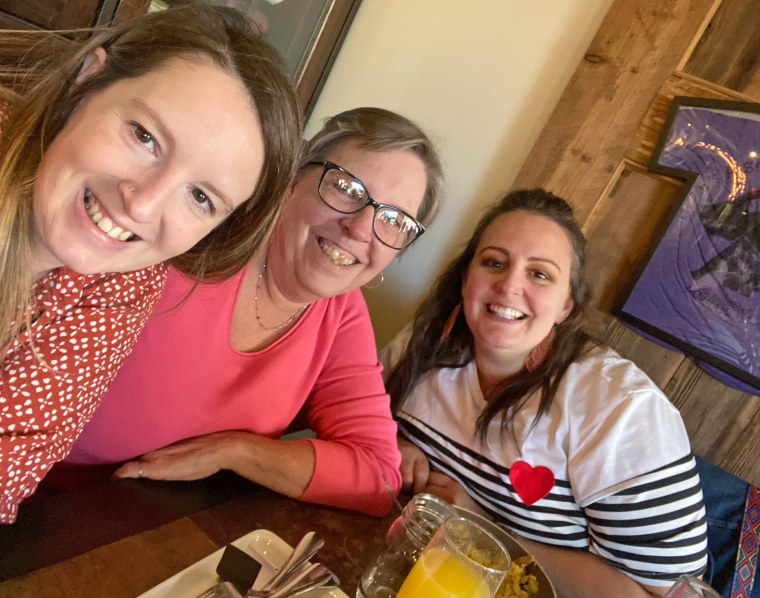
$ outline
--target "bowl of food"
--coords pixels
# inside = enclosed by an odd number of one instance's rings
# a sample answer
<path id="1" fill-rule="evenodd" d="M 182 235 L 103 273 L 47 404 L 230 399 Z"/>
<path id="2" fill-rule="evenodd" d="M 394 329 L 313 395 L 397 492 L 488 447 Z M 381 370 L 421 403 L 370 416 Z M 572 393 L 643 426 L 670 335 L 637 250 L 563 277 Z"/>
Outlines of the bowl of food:
<path id="1" fill-rule="evenodd" d="M 461 507 L 455 507 L 459 516 L 471 519 L 489 531 L 502 543 L 509 553 L 512 561 L 507 576 L 496 594 L 495 598 L 556 598 L 556 593 L 552 584 L 540 566 L 520 543 L 503 528 L 487 518 Z"/>

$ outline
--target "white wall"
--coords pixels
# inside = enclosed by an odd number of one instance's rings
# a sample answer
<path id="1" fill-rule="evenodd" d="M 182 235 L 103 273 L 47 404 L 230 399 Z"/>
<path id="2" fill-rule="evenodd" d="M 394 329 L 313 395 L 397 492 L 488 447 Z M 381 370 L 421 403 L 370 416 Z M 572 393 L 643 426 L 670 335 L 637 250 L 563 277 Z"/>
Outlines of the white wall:
<path id="1" fill-rule="evenodd" d="M 401 113 L 419 123 L 436 143 L 443 161 L 447 180 L 447 197 L 439 219 L 411 249 L 385 271 L 385 283 L 376 290 L 365 290 L 379 345 L 383 346 L 410 318 L 417 304 L 442 267 L 464 243 L 484 207 L 509 188 L 597 30 L 613 0 L 363 0 L 309 122 L 306 134 L 315 132 L 324 118 L 346 109 L 361 106 L 380 106 Z"/>

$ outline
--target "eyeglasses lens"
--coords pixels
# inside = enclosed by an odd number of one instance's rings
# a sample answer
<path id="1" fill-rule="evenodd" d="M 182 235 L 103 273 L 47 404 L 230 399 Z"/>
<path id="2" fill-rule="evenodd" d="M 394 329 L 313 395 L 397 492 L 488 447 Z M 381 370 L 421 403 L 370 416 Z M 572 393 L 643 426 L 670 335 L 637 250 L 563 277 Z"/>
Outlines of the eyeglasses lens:
<path id="1" fill-rule="evenodd" d="M 362 183 L 350 175 L 336 168 L 331 168 L 323 174 L 318 191 L 321 198 L 328 206 L 337 211 L 348 214 L 358 212 L 369 204 L 369 195 Z M 397 249 L 402 249 L 411 243 L 416 237 L 419 231 L 416 221 L 399 209 L 392 206 L 382 206 L 375 209 L 373 228 L 375 234 L 384 244 Z"/>
<path id="2" fill-rule="evenodd" d="M 346 213 L 351 213 L 359 210 L 367 204 L 367 191 L 361 183 L 349 175 L 337 169 L 331 169 L 326 172 L 322 178 L 319 189 L 319 193 L 322 198 L 329 206 L 338 211 Z"/>
<path id="3" fill-rule="evenodd" d="M 415 222 L 401 211 L 392 208 L 384 207 L 377 210 L 375 215 L 374 226 L 375 232 L 380 239 L 388 245 L 397 249 L 402 249 L 414 240 L 417 234 L 418 230 Z"/>

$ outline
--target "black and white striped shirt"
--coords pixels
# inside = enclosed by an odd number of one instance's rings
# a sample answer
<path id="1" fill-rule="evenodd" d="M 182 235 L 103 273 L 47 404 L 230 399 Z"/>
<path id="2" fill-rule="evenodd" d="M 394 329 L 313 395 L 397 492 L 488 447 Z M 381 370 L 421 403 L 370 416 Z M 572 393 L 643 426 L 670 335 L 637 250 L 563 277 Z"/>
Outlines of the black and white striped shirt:
<path id="1" fill-rule="evenodd" d="M 433 468 L 459 481 L 484 510 L 507 528 L 530 539 L 562 547 L 586 549 L 602 557 L 642 584 L 668 586 L 682 573 L 701 574 L 706 564 L 706 523 L 698 475 L 680 414 L 650 379 L 632 363 L 606 348 L 595 348 L 568 369 L 550 411 L 531 428 L 539 396 L 532 397 L 515 419 L 514 433 L 501 433 L 499 421 L 493 421 L 485 443 L 480 442 L 475 431 L 477 417 L 485 406 L 474 365 L 453 369 L 441 369 L 428 373 L 406 401 L 397 416 L 402 434 L 424 450 Z M 518 461 L 552 470 L 554 481 L 546 495 L 528 506 L 510 479 L 510 471 Z"/>

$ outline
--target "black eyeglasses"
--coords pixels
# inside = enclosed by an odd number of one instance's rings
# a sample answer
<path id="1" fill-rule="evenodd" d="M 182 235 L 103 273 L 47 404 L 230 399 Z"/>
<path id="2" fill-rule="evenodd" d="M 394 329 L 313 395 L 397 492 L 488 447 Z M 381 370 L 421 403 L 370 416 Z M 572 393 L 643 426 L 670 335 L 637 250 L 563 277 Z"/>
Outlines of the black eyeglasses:
<path id="1" fill-rule="evenodd" d="M 326 205 L 339 212 L 346 214 L 357 213 L 369 205 L 374 208 L 373 231 L 379 241 L 389 247 L 399 250 L 408 246 L 425 231 L 425 227 L 407 212 L 393 205 L 379 203 L 372 198 L 365 186 L 359 179 L 337 164 L 327 161 L 311 161 L 308 165 L 324 166 L 318 187 L 318 195 Z"/>

